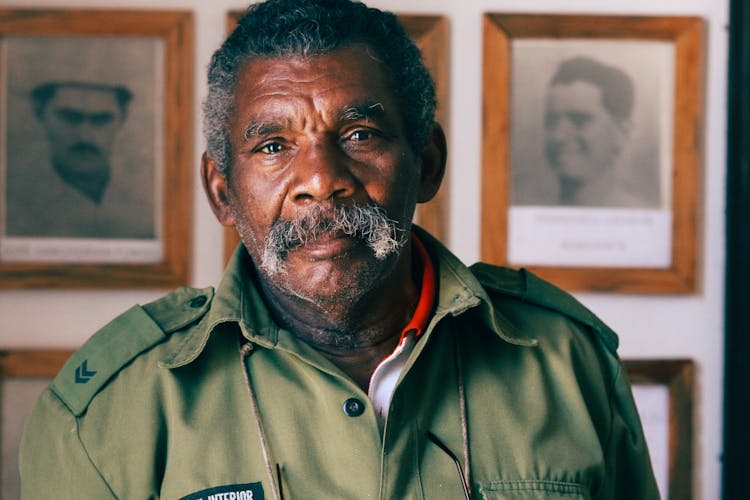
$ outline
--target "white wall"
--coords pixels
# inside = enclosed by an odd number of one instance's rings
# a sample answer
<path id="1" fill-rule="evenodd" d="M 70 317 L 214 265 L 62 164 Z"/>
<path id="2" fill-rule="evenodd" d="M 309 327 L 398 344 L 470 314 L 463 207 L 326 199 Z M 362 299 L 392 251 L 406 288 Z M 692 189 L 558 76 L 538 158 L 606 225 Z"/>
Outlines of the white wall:
<path id="1" fill-rule="evenodd" d="M 626 358 L 693 358 L 697 365 L 695 490 L 699 499 L 719 499 L 722 414 L 725 161 L 725 115 L 728 6 L 722 0 L 481 0 L 369 0 L 372 5 L 405 13 L 441 14 L 450 18 L 451 60 L 450 158 L 451 208 L 451 247 L 464 261 L 473 262 L 479 258 L 480 248 L 481 56 L 481 16 L 483 12 L 590 13 L 656 15 L 698 15 L 706 19 L 705 170 L 703 227 L 698 234 L 703 250 L 700 272 L 703 282 L 701 291 L 691 296 L 643 296 L 580 294 L 579 298 L 621 334 L 621 355 Z M 96 291 L 0 290 L 0 348 L 37 347 L 75 347 L 116 314 L 136 302 L 147 302 L 162 292 L 148 291 Z M 195 99 L 195 165 L 203 147 L 199 126 L 199 103 L 206 93 L 203 83 L 206 64 L 223 37 L 226 11 L 246 6 L 240 0 L 98 0 L 0 0 L 0 6 L 100 7 L 182 9 L 194 11 L 196 27 Z M 216 284 L 221 274 L 221 230 L 207 207 L 196 175 L 195 180 L 194 227 L 192 285 Z"/>

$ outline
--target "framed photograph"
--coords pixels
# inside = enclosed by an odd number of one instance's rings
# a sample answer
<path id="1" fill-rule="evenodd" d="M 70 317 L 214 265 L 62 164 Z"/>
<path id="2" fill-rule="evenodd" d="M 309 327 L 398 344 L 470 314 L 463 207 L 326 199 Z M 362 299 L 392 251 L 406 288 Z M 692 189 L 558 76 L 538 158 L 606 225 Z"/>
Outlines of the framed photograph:
<path id="1" fill-rule="evenodd" d="M 695 17 L 640 17 L 486 14 L 484 20 L 482 232 L 482 259 L 495 264 L 525 267 L 566 289 L 647 293 L 691 293 L 696 287 L 698 192 L 702 146 L 702 128 L 703 20 Z"/>
<path id="2" fill-rule="evenodd" d="M 667 500 L 679 500 L 692 498 L 692 481 L 693 455 L 692 451 L 694 364 L 691 360 L 677 359 L 675 360 L 625 360 L 624 365 L 631 383 L 634 397 L 641 419 L 661 497 Z"/>
<path id="3" fill-rule="evenodd" d="M 436 119 L 448 133 L 449 126 L 448 122 L 449 96 L 448 23 L 446 18 L 442 16 L 420 15 L 401 15 L 397 17 L 406 31 L 419 47 L 422 52 L 425 64 L 435 82 L 438 105 L 436 112 Z M 447 243 L 448 233 L 448 183 L 446 174 L 442 185 L 436 196 L 428 203 L 418 204 L 415 216 L 415 222 L 442 241 Z M 226 262 L 231 256 L 240 240 L 234 228 L 225 228 L 224 255 Z M 228 14 L 227 30 L 231 33 L 243 11 L 233 11 Z"/>
<path id="4" fill-rule="evenodd" d="M 192 161 L 192 14 L 177 11 L 52 10 L 0 10 L 0 237 L 0 287 L 163 287 L 187 282 L 189 264 Z"/>
<path id="5" fill-rule="evenodd" d="M 38 397 L 49 384 L 71 354 L 71 351 L 0 351 L 0 446 L 2 450 L 2 465 L 0 469 L 0 498 L 9 499 L 20 498 L 19 486 L 18 451 L 24 423 Z"/>

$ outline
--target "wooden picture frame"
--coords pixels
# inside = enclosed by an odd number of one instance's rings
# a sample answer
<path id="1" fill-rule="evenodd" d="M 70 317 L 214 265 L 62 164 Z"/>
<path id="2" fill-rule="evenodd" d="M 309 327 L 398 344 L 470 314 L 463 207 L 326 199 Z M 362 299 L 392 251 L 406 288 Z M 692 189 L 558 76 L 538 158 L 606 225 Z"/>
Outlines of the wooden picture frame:
<path id="1" fill-rule="evenodd" d="M 425 64 L 435 82 L 438 105 L 436 112 L 436 119 L 448 134 L 449 128 L 448 117 L 449 101 L 448 21 L 444 16 L 422 15 L 399 15 L 398 18 L 411 38 L 415 41 L 422 52 Z M 423 228 L 442 241 L 448 243 L 448 188 L 447 175 L 436 195 L 430 202 L 417 205 L 416 221 Z M 234 228 L 224 228 L 224 256 L 225 262 L 229 260 L 239 242 L 239 238 Z M 227 31 L 231 33 L 243 11 L 231 11 L 227 18 Z"/>
<path id="2" fill-rule="evenodd" d="M 495 264 L 526 268 L 568 290 L 646 293 L 692 293 L 697 285 L 700 166 L 702 155 L 703 20 L 696 17 L 646 17 L 562 15 L 486 14 L 484 18 L 483 87 L 482 260 Z M 581 79 L 594 65 L 625 76 L 623 86 L 607 76 L 611 91 Z M 592 133 L 589 138 L 569 134 L 575 116 L 586 116 Z M 577 90 L 580 100 L 609 121 L 596 121 L 572 108 Z M 606 91 L 615 94 L 607 103 Z M 624 85 L 631 90 L 619 92 Z"/>
<path id="3" fill-rule="evenodd" d="M 649 408 L 643 408 L 648 399 L 639 401 L 639 387 L 661 387 L 665 389 L 666 397 L 662 407 L 667 410 L 667 415 L 662 415 L 659 409 L 655 409 L 655 420 L 658 428 L 660 419 L 666 419 L 666 435 L 658 436 L 656 441 L 648 442 L 656 475 L 659 481 L 660 475 L 659 465 L 663 465 L 667 486 L 661 481 L 660 487 L 668 491 L 660 491 L 664 500 L 688 500 L 692 498 L 693 486 L 693 403 L 695 367 L 692 360 L 681 359 L 671 360 L 624 360 L 623 363 L 631 383 L 638 408 L 648 441 L 651 422 Z M 666 450 L 656 449 L 659 441 L 666 444 Z M 659 455 L 666 461 L 662 464 L 658 459 Z"/>
<path id="4" fill-rule="evenodd" d="M 11 351 L 0 351 L 0 446 L 2 450 L 2 464 L 0 468 L 0 498 L 20 498 L 17 456 L 23 425 L 34 403 L 43 389 L 48 385 L 72 353 L 72 351 L 60 350 L 15 350 Z"/>
<path id="5" fill-rule="evenodd" d="M 189 11 L 0 9 L 0 94 L 12 120 L 0 115 L 0 152 L 0 198 L 0 288 L 163 288 L 183 284 L 189 280 L 191 238 L 193 73 L 193 16 Z"/>

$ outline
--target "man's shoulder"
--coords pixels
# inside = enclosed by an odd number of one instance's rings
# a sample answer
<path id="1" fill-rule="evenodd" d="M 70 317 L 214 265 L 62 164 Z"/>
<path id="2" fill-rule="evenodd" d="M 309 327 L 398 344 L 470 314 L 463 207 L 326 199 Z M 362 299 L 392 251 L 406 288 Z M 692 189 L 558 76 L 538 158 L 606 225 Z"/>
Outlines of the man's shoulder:
<path id="1" fill-rule="evenodd" d="M 181 287 L 153 302 L 132 307 L 99 330 L 78 350 L 69 359 L 50 385 L 50 389 L 74 415 L 79 416 L 83 414 L 94 397 L 122 370 L 140 356 L 144 355 L 168 339 L 170 335 L 199 321 L 209 309 L 213 296 L 213 288 L 200 289 Z"/>
<path id="2" fill-rule="evenodd" d="M 492 298 L 519 302 L 563 316 L 595 332 L 602 340 L 610 351 L 615 352 L 619 343 L 616 333 L 591 311 L 570 294 L 549 282 L 540 278 L 526 269 L 519 270 L 482 263 L 471 265 L 470 270 Z"/>

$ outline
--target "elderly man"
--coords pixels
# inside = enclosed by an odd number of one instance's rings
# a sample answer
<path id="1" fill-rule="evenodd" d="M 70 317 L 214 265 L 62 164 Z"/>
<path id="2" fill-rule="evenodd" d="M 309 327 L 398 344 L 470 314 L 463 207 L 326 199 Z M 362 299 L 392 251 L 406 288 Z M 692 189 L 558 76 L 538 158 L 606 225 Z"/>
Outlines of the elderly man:
<path id="1" fill-rule="evenodd" d="M 410 224 L 416 203 L 430 200 L 441 182 L 446 156 L 444 133 L 433 121 L 434 89 L 418 53 L 392 15 L 345 0 L 272 0 L 253 6 L 212 59 L 204 118 L 208 147 L 202 162 L 202 178 L 213 210 L 222 223 L 237 228 L 244 244 L 235 254 L 218 289 L 181 289 L 155 302 L 133 308 L 97 333 L 69 362 L 39 401 L 27 425 L 21 455 L 23 497 L 236 499 L 289 498 L 363 499 L 544 498 L 658 498 L 647 452 L 626 377 L 616 354 L 615 334 L 568 295 L 527 273 L 481 265 L 468 269 L 435 240 Z"/>

